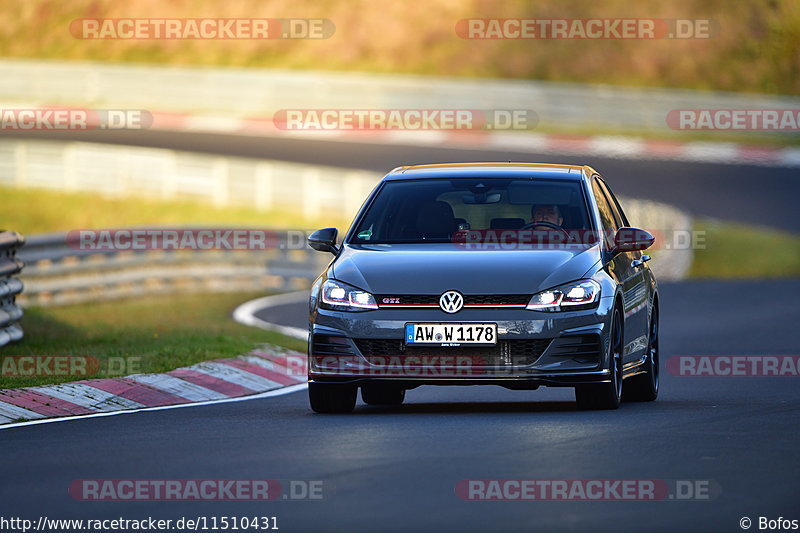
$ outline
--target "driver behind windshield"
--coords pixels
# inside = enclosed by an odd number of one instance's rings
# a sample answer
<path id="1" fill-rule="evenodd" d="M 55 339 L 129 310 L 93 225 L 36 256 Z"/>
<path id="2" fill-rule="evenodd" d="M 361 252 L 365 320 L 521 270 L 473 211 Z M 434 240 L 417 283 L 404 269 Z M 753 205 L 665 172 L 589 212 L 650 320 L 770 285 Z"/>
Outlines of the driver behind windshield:
<path id="1" fill-rule="evenodd" d="M 560 210 L 557 205 L 533 205 L 531 209 L 531 222 L 534 224 L 534 228 L 554 229 L 552 227 L 546 224 L 536 224 L 542 222 L 543 222 L 555 225 L 561 227 L 563 220 Z"/>

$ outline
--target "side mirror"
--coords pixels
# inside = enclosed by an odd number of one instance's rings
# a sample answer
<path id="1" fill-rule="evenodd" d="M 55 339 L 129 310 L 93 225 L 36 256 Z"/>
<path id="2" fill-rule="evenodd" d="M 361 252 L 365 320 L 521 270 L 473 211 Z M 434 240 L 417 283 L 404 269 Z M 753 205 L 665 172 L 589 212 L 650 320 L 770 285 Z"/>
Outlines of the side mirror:
<path id="1" fill-rule="evenodd" d="M 614 248 L 613 252 L 622 252 L 644 250 L 652 246 L 655 240 L 654 236 L 647 231 L 638 228 L 628 227 L 622 227 L 617 232 L 614 239 Z"/>
<path id="2" fill-rule="evenodd" d="M 338 233 L 338 228 L 324 228 L 316 231 L 308 237 L 308 245 L 315 250 L 337 254 L 339 250 L 336 244 Z"/>

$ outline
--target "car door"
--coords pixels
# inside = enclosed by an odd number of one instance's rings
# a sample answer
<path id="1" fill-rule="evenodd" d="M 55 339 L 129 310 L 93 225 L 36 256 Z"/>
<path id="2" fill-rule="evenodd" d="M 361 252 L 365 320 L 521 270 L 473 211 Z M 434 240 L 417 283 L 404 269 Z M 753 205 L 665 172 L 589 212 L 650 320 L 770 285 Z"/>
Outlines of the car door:
<path id="1" fill-rule="evenodd" d="M 621 252 L 614 255 L 606 267 L 608 272 L 621 285 L 623 296 L 624 318 L 624 341 L 623 364 L 636 360 L 641 350 L 637 348 L 641 336 L 645 334 L 645 329 L 647 309 L 647 289 L 641 267 L 635 265 L 634 260 L 639 259 L 641 252 Z M 592 181 L 593 191 L 604 228 L 604 237 L 608 250 L 613 247 L 614 237 L 619 229 L 627 223 L 606 188 L 599 176 L 595 175 Z"/>
<path id="2" fill-rule="evenodd" d="M 632 308 L 627 311 L 630 315 L 630 319 L 637 335 L 632 335 L 630 351 L 631 360 L 636 360 L 646 351 L 646 345 L 650 310 L 649 305 L 652 301 L 653 291 L 652 276 L 647 261 L 649 257 L 641 250 L 628 252 L 627 254 L 636 273 L 634 278 L 636 282 L 634 288 Z M 611 201 L 612 210 L 622 226 L 631 226 L 620 204 L 609 187 L 602 179 L 598 178 L 601 185 Z"/>

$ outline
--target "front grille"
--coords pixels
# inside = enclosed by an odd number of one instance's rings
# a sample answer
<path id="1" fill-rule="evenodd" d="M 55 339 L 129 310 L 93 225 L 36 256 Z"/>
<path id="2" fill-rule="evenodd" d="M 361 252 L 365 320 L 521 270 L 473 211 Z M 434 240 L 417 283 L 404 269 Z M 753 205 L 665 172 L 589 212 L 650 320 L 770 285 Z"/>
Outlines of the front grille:
<path id="1" fill-rule="evenodd" d="M 353 339 L 360 353 L 365 356 L 374 355 L 392 356 L 404 354 L 404 341 L 400 340 L 380 339 Z"/>
<path id="2" fill-rule="evenodd" d="M 531 298 L 531 295 L 465 295 L 465 305 L 527 305 Z"/>
<path id="3" fill-rule="evenodd" d="M 530 300 L 531 296 L 526 294 L 512 294 L 508 295 L 464 295 L 464 306 L 477 305 L 514 305 L 525 306 Z M 427 305 L 433 305 L 438 306 L 440 295 L 376 295 L 376 300 L 381 307 Z"/>
<path id="4" fill-rule="evenodd" d="M 439 300 L 439 296 L 429 295 L 375 295 L 376 300 L 380 306 L 387 305 L 438 305 Z M 387 303 L 391 300 L 391 304 Z"/>
<path id="5" fill-rule="evenodd" d="M 398 357 L 411 356 L 420 357 L 465 356 L 473 358 L 477 365 L 493 366 L 498 365 L 508 365 L 521 366 L 533 364 L 541 355 L 550 343 L 552 339 L 524 339 L 502 340 L 493 346 L 473 346 L 451 347 L 405 345 L 402 340 L 373 339 L 353 339 L 362 355 L 367 356 Z"/>

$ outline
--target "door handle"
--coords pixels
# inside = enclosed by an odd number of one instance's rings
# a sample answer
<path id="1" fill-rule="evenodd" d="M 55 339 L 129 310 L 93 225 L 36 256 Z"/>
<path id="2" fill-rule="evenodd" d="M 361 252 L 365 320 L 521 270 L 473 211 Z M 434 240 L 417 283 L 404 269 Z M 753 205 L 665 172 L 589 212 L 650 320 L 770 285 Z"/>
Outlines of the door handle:
<path id="1" fill-rule="evenodd" d="M 631 262 L 631 267 L 633 268 L 637 268 L 641 266 L 646 262 L 652 259 L 651 258 L 651 257 L 647 255 L 642 255 L 640 259 L 636 259 Z"/>

